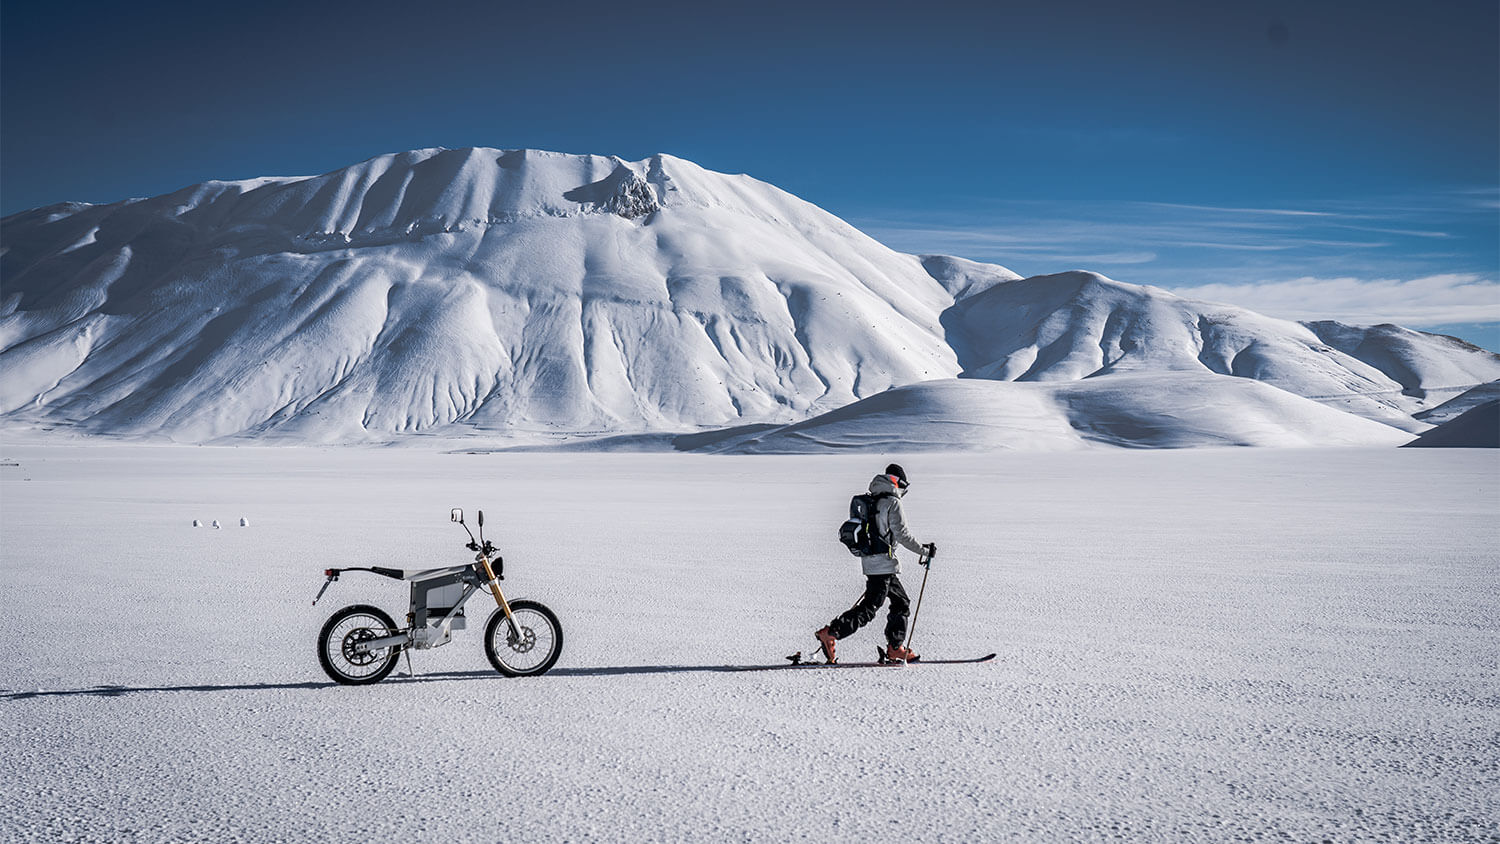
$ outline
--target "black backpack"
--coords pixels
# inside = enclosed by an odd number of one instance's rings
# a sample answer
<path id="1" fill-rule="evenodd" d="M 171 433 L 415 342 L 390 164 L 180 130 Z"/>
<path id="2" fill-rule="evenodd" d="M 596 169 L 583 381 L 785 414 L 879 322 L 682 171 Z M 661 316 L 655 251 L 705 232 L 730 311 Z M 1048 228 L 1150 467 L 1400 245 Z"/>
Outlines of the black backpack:
<path id="1" fill-rule="evenodd" d="M 850 501 L 850 517 L 840 525 L 839 540 L 856 556 L 871 556 L 889 554 L 891 547 L 889 542 L 880 532 L 876 522 L 877 502 L 890 493 L 856 495 Z"/>

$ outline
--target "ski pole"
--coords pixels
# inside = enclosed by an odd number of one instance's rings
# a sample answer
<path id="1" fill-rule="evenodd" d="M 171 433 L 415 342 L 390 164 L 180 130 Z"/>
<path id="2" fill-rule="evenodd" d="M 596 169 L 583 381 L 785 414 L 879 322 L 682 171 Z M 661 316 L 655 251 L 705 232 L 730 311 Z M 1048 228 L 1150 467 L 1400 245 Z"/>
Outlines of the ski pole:
<path id="1" fill-rule="evenodd" d="M 919 593 L 919 598 L 913 613 L 910 631 L 907 637 L 906 646 L 909 651 L 914 636 L 917 619 L 919 615 L 922 598 L 925 593 L 925 587 L 930 570 L 930 558 L 926 553 L 924 548 L 924 553 L 919 559 L 919 563 L 924 569 L 924 575 L 922 584 Z"/>

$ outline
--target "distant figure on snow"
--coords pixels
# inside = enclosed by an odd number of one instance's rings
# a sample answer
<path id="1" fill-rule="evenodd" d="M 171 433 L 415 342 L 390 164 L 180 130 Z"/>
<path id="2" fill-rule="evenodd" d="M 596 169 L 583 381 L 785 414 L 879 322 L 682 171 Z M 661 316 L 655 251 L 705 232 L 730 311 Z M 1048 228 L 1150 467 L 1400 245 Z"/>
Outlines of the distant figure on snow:
<path id="1" fill-rule="evenodd" d="M 862 570 L 866 578 L 865 592 L 855 605 L 815 633 L 827 662 L 836 662 L 836 641 L 847 637 L 875 618 L 881 605 L 889 598 L 889 609 L 885 630 L 888 646 L 883 652 L 887 659 L 911 662 L 920 658 L 904 645 L 911 600 L 899 579 L 900 565 L 895 551 L 898 544 L 930 560 L 936 553 L 936 544 L 919 544 L 908 529 L 900 502 L 909 487 L 905 471 L 899 464 L 889 464 L 883 474 L 876 475 L 870 483 L 868 496 L 857 496 L 850 510 L 871 503 L 867 519 L 869 535 L 853 542 L 842 532 L 841 537 L 861 558 Z M 858 518 L 851 512 L 850 532 Z"/>

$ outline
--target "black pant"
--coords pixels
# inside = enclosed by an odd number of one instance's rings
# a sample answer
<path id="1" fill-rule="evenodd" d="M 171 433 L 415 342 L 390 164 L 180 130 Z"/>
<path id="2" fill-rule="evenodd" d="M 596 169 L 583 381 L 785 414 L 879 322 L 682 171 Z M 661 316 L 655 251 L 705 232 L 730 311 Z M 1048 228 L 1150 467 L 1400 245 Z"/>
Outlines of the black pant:
<path id="1" fill-rule="evenodd" d="M 889 598 L 890 603 L 885 630 L 886 640 L 892 648 L 900 646 L 905 638 L 910 605 L 909 597 L 896 574 L 868 575 L 865 593 L 856 604 L 829 624 L 829 631 L 837 639 L 844 639 L 874 619 L 881 605 Z"/>

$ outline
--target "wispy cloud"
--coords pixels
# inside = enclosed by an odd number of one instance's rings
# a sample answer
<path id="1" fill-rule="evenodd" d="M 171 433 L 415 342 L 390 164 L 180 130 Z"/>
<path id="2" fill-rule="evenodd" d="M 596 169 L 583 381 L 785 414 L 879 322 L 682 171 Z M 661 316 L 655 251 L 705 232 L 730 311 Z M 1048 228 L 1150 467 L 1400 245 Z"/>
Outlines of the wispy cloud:
<path id="1" fill-rule="evenodd" d="M 1262 208 L 1210 206 L 1185 204 L 1152 202 L 1142 202 L 1137 205 L 1169 209 L 1175 209 L 1231 215 L 1305 216 L 1312 217 L 1322 217 L 1337 216 L 1337 212 L 1323 211 Z"/>
<path id="2" fill-rule="evenodd" d="M 1001 264 L 1025 275 L 1089 268 L 1128 282 L 1158 285 L 1200 298 L 1222 301 L 1293 319 L 1333 318 L 1362 323 L 1395 322 L 1416 326 L 1500 321 L 1500 262 L 1500 233 L 1495 225 L 1494 188 L 1483 188 L 1377 199 L 1277 204 L 1265 208 L 1147 202 L 980 202 L 962 214 L 880 215 L 852 220 L 872 236 L 903 252 L 948 254 Z"/>
<path id="3" fill-rule="evenodd" d="M 1200 241 L 1189 241 L 1185 240 L 1176 242 L 1174 246 L 1181 247 L 1205 249 L 1256 252 L 1277 252 L 1296 248 L 1297 244 L 1285 243 L 1266 243 L 1262 244 L 1248 243 L 1231 243 Z"/>
<path id="4" fill-rule="evenodd" d="M 1336 224 L 1337 228 L 1376 233 L 1412 237 L 1442 239 L 1451 238 L 1455 236 L 1448 232 L 1385 228 L 1369 226 L 1359 226 L 1348 224 Z"/>
<path id="5" fill-rule="evenodd" d="M 1204 300 L 1234 304 L 1273 316 L 1296 320 L 1332 319 L 1359 324 L 1391 322 L 1416 327 L 1461 323 L 1500 322 L 1500 281 L 1473 274 L 1439 274 L 1407 280 L 1394 279 L 1326 278 L 1305 277 L 1257 283 L 1213 284 L 1175 289 L 1178 294 Z"/>
<path id="6" fill-rule="evenodd" d="M 1142 251 L 1138 252 L 1121 252 L 1093 255 L 1077 256 L 1078 260 L 1089 263 L 1120 265 L 1126 265 L 1147 264 L 1156 261 L 1158 256 L 1153 252 Z"/>

